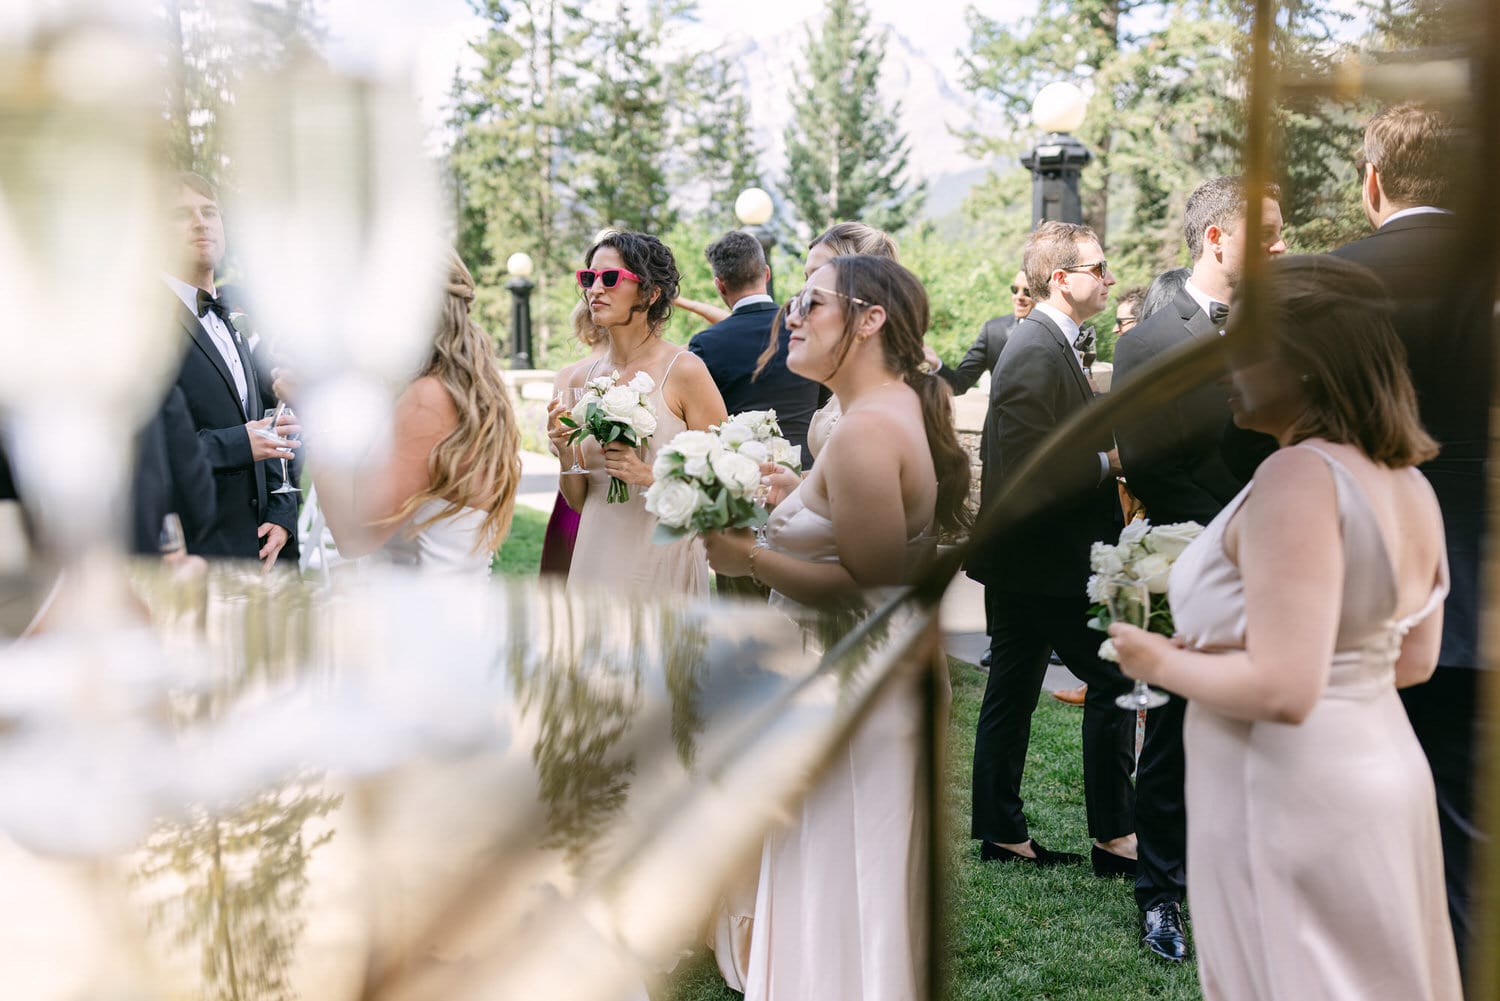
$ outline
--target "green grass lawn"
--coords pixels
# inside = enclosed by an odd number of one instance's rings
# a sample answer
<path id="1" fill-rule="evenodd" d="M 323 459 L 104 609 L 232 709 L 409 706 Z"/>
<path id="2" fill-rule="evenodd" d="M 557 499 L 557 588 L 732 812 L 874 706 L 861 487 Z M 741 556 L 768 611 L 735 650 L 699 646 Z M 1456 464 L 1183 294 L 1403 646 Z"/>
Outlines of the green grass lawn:
<path id="1" fill-rule="evenodd" d="M 509 576 L 536 576 L 539 570 L 542 547 L 549 515 L 531 508 L 517 505 L 509 534 L 493 558 L 491 568 L 493 573 Z"/>
<path id="2" fill-rule="evenodd" d="M 939 937 L 939 954 L 945 959 L 948 985 L 942 1001 L 1116 1001 L 1141 998 L 1199 1001 L 1194 965 L 1172 968 L 1148 958 L 1136 943 L 1137 914 L 1129 885 L 1121 880 L 1098 880 L 1086 866 L 1038 870 L 1016 865 L 981 864 L 968 833 L 972 749 L 986 676 L 968 663 L 950 661 L 954 698 L 948 745 L 945 834 L 950 860 L 945 894 L 949 926 Z M 1042 696 L 1034 719 L 1024 792 L 1032 834 L 1050 848 L 1087 854 L 1088 844 L 1083 801 L 1080 738 L 1081 710 Z M 494 561 L 495 572 L 508 575 L 536 575 L 548 516 L 523 506 L 516 511 L 512 529 Z M 712 954 L 704 950 L 684 961 L 657 996 L 664 1001 L 738 1001 L 719 976 Z"/>
<path id="3" fill-rule="evenodd" d="M 968 838 L 972 747 L 986 677 L 971 665 L 952 660 L 953 712 L 948 742 L 946 837 L 951 860 L 945 887 L 949 926 L 940 936 L 938 949 L 948 966 L 944 1001 L 1119 1001 L 1140 998 L 1199 1001 L 1195 966 L 1170 967 L 1148 958 L 1136 942 L 1137 913 L 1129 884 L 1121 880 L 1097 880 L 1087 867 L 1034 868 L 978 862 L 977 845 Z M 1079 727 L 1082 709 L 1064 705 L 1044 695 L 1035 714 L 1024 791 L 1032 834 L 1047 847 L 1086 854 L 1089 846 L 1083 806 Z M 741 996 L 725 988 L 710 953 L 703 951 L 684 962 L 660 996 L 668 1001 L 736 1001 Z"/>

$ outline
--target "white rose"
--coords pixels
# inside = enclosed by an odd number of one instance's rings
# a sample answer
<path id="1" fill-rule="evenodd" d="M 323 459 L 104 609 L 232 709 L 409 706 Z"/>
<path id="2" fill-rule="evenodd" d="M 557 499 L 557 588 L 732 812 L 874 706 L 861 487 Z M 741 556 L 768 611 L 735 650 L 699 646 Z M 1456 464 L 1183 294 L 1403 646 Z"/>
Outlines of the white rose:
<path id="1" fill-rule="evenodd" d="M 1116 575 L 1122 572 L 1124 568 L 1123 558 L 1119 548 L 1103 542 L 1094 542 L 1091 547 L 1090 556 L 1090 567 L 1094 572 L 1104 575 Z"/>
<path id="2" fill-rule="evenodd" d="M 686 528 L 698 508 L 699 492 L 692 484 L 680 479 L 659 479 L 646 490 L 645 505 L 647 511 L 655 515 L 662 523 L 674 528 Z"/>
<path id="3" fill-rule="evenodd" d="M 681 457 L 669 448 L 658 452 L 652 464 L 652 472 L 654 480 L 659 482 L 663 479 L 677 474 L 679 461 Z"/>
<path id="4" fill-rule="evenodd" d="M 759 464 L 738 452 L 726 452 L 712 459 L 712 466 L 715 476 L 735 495 L 744 496 L 753 492 L 760 482 Z"/>
<path id="5" fill-rule="evenodd" d="M 1119 663 L 1118 655 L 1115 649 L 1112 638 L 1106 638 L 1101 644 L 1097 652 L 1099 659 L 1115 663 Z"/>
<path id="6" fill-rule="evenodd" d="M 1096 572 L 1089 577 L 1086 586 L 1087 597 L 1092 604 L 1105 604 L 1108 596 L 1104 582 L 1105 577 Z"/>
<path id="7" fill-rule="evenodd" d="M 771 451 L 766 445 L 759 441 L 750 441 L 741 445 L 738 450 L 739 454 L 747 457 L 758 463 L 770 461 Z"/>
<path id="8" fill-rule="evenodd" d="M 719 438 L 728 446 L 738 446 L 755 438 L 752 431 L 742 425 L 730 423 L 726 423 L 719 431 Z"/>
<path id="9" fill-rule="evenodd" d="M 1119 538 L 1119 545 L 1122 550 L 1139 543 L 1145 539 L 1151 528 L 1149 519 L 1138 519 L 1125 526 Z"/>
<path id="10" fill-rule="evenodd" d="M 672 439 L 668 446 L 672 450 L 682 455 L 685 459 L 706 458 L 717 442 L 716 436 L 708 432 L 693 430 L 684 430 Z"/>
<path id="11" fill-rule="evenodd" d="M 792 467 L 800 469 L 801 463 L 801 456 L 800 449 L 794 448 L 786 438 L 776 437 L 770 440 L 771 461 L 781 465 Z"/>
<path id="12" fill-rule="evenodd" d="M 1152 594 L 1163 594 L 1167 592 L 1171 561 L 1159 554 L 1151 554 L 1142 558 L 1131 567 L 1134 575 L 1143 582 Z"/>
<path id="13" fill-rule="evenodd" d="M 1161 555 L 1170 561 L 1175 561 L 1187 547 L 1203 530 L 1203 526 L 1192 521 L 1154 527 L 1150 532 L 1147 543 L 1152 551 Z"/>
<path id="14" fill-rule="evenodd" d="M 620 386 L 611 389 L 601 398 L 600 405 L 606 417 L 612 420 L 622 422 L 628 422 L 639 404 L 639 396 L 627 387 Z"/>
<path id="15" fill-rule="evenodd" d="M 693 456 L 685 459 L 683 468 L 686 475 L 697 479 L 703 479 L 709 476 L 711 468 L 709 459 L 705 456 Z"/>
<path id="16" fill-rule="evenodd" d="M 588 381 L 587 387 L 595 392 L 596 394 L 601 396 L 613 387 L 618 378 L 618 371 L 609 376 L 600 376 Z"/>
<path id="17" fill-rule="evenodd" d="M 631 379 L 628 385 L 633 390 L 642 395 L 648 394 L 654 390 L 655 386 L 654 381 L 650 375 L 644 371 L 640 371 Z"/>
<path id="18" fill-rule="evenodd" d="M 653 435 L 657 428 L 657 417 L 649 407 L 643 406 L 636 406 L 630 415 L 629 420 L 632 427 L 636 430 L 638 438 L 644 438 Z"/>

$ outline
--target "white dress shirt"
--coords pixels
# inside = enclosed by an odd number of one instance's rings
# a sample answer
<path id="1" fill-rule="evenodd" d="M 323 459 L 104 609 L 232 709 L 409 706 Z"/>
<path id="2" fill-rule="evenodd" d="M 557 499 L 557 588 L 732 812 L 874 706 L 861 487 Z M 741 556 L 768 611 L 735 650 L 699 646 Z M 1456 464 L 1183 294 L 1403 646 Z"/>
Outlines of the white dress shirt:
<path id="1" fill-rule="evenodd" d="M 233 377 L 242 408 L 250 419 L 258 419 L 260 414 L 248 414 L 248 387 L 246 373 L 237 347 L 235 333 L 230 331 L 215 312 L 209 311 L 197 319 L 217 348 Z M 162 277 L 168 286 L 192 313 L 197 317 L 197 297 L 199 289 L 164 273 Z"/>

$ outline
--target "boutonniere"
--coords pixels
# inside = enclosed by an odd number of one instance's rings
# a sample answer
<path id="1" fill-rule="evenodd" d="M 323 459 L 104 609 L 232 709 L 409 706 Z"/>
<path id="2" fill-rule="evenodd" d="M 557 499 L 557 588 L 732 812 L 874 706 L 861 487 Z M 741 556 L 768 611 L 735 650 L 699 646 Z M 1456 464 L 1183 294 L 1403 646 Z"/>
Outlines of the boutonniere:
<path id="1" fill-rule="evenodd" d="M 233 311 L 229 317 L 229 324 L 232 329 L 237 340 L 248 345 L 251 350 L 255 349 L 260 339 L 254 331 L 251 323 L 246 313 L 242 311 Z"/>

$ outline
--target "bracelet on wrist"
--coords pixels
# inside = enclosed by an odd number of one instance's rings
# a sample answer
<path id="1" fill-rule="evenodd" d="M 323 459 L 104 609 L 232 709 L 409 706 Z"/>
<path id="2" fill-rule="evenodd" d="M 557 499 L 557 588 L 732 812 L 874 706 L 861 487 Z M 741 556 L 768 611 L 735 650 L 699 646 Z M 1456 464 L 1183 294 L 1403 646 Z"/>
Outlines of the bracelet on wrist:
<path id="1" fill-rule="evenodd" d="M 757 541 L 750 551 L 747 557 L 747 563 L 749 572 L 749 576 L 752 582 L 759 586 L 764 587 L 768 586 L 757 574 L 755 563 L 755 558 L 757 554 L 769 548 L 765 542 Z"/>

